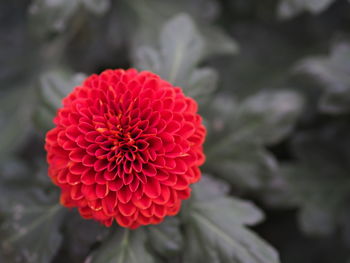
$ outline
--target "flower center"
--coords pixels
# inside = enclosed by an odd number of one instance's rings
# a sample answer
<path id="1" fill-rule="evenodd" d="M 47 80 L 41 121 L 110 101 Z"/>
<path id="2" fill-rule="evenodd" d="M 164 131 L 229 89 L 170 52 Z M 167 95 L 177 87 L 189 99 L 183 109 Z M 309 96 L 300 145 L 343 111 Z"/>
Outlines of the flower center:
<path id="1" fill-rule="evenodd" d="M 120 125 L 116 125 L 115 127 L 111 128 L 99 128 L 95 129 L 104 137 L 104 143 L 103 141 L 104 146 L 109 146 L 107 147 L 102 147 L 109 152 L 105 155 L 101 156 L 101 159 L 106 158 L 110 161 L 116 161 L 118 165 L 119 163 L 126 159 L 130 161 L 134 161 L 137 157 L 136 155 L 139 150 L 143 150 L 140 148 L 145 148 L 145 146 L 142 139 L 138 140 L 132 132 L 128 131 L 129 132 L 124 131 Z"/>

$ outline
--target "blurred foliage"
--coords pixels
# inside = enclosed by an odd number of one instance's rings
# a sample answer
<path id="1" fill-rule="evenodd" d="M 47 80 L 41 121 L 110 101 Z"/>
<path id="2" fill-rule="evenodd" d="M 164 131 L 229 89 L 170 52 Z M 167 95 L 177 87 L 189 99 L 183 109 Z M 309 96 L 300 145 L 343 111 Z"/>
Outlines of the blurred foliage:
<path id="1" fill-rule="evenodd" d="M 289 18 L 301 12 L 306 10 L 312 13 L 316 14 L 321 12 L 325 10 L 331 4 L 336 0 L 312 0 L 308 1 L 300 0 L 281 0 L 278 9 L 278 13 L 281 18 Z"/>
<path id="2" fill-rule="evenodd" d="M 304 60 L 298 65 L 297 70 L 301 73 L 305 73 L 311 75 L 321 86 L 324 90 L 319 101 L 319 110 L 327 114 L 341 114 L 350 112 L 350 46 L 347 42 L 335 44 L 332 48 L 330 56 L 316 57 L 312 57 Z"/>
<path id="3" fill-rule="evenodd" d="M 278 170 L 278 164 L 276 158 L 267 150 L 266 145 L 276 144 L 283 140 L 287 134 L 291 131 L 302 109 L 302 100 L 300 96 L 294 92 L 290 91 L 265 91 L 251 96 L 239 103 L 226 97 L 220 96 L 213 101 L 212 108 L 208 109 L 208 114 L 211 115 L 211 122 L 208 123 L 207 156 L 206 168 L 221 177 L 232 183 L 233 187 L 240 191 L 253 190 L 262 190 L 276 174 Z"/>
<path id="4" fill-rule="evenodd" d="M 7 160 L 8 169 L 1 171 L 1 179 L 0 189 L 2 197 L 0 203 L 0 218 L 1 222 L 0 233 L 1 238 L 0 242 L 3 253 L 10 262 L 50 262 L 60 246 L 62 240 L 62 236 L 59 230 L 63 217 L 63 209 L 58 203 L 58 198 L 57 191 L 49 191 L 48 194 L 43 186 L 39 188 L 40 184 L 35 178 L 30 179 L 32 176 L 25 165 L 17 160 Z"/>
<path id="5" fill-rule="evenodd" d="M 348 174 L 350 167 L 349 156 L 349 137 L 345 136 L 349 133 L 349 128 L 342 124 L 333 124 L 333 128 L 323 127 L 298 134 L 293 143 L 295 154 L 299 158 L 299 162 L 295 165 L 286 167 L 284 172 L 298 204 L 301 208 L 299 219 L 304 230 L 312 234 L 330 234 L 335 230 L 337 225 L 346 223 L 346 219 L 342 222 L 342 217 L 346 216 L 347 212 L 350 189 L 350 183 Z M 344 137 L 342 142 L 336 141 L 339 136 Z M 320 166 L 321 162 L 324 165 Z"/>
<path id="6" fill-rule="evenodd" d="M 350 205 L 350 43 L 349 39 L 350 5 L 349 0 L 176 0 L 3 0 L 0 4 L 0 79 L 0 262 L 82 262 L 171 262 L 273 263 L 281 261 L 287 263 L 345 263 L 350 261 Z M 168 218 L 160 225 L 143 227 L 134 231 L 114 227 L 107 229 L 94 222 L 84 220 L 74 211 L 67 212 L 60 208 L 57 189 L 48 181 L 43 144 L 44 133 L 53 126 L 52 120 L 64 97 L 89 74 L 108 68 L 131 67 L 154 72 L 184 89 L 185 94 L 196 98 L 208 132 L 205 148 L 207 159 L 202 170 L 205 174 L 201 182 L 193 186 L 193 197 L 185 202 L 179 216 Z"/>

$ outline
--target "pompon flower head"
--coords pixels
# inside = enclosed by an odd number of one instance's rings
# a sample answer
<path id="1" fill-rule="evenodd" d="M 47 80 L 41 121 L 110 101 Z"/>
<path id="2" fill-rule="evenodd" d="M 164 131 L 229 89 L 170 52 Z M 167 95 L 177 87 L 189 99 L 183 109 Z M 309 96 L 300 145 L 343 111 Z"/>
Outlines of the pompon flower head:
<path id="1" fill-rule="evenodd" d="M 190 198 L 190 184 L 197 182 L 201 175 L 199 167 L 204 161 L 203 147 L 206 131 L 197 112 L 197 103 L 192 99 L 185 96 L 179 87 L 175 87 L 151 72 L 138 72 L 134 69 L 124 70 L 105 70 L 101 75 L 94 74 L 87 78 L 81 86 L 76 87 L 63 101 L 63 107 L 59 109 L 54 120 L 55 127 L 47 133 L 46 140 L 47 160 L 49 164 L 49 175 L 54 183 L 61 188 L 61 203 L 67 207 L 77 207 L 82 217 L 96 220 L 110 227 L 114 219 L 121 226 L 133 229 L 143 225 L 160 223 L 168 215 L 176 215 L 179 211 L 182 200 Z"/>

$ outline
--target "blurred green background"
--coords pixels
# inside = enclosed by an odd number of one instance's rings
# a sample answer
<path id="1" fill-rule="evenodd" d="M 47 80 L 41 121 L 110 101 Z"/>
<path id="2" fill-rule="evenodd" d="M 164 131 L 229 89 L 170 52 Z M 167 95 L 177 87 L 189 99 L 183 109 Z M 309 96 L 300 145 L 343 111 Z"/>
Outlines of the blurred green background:
<path id="1" fill-rule="evenodd" d="M 205 148 L 207 161 L 202 170 L 207 175 L 218 180 L 226 190 L 217 190 L 228 198 L 243 198 L 255 203 L 265 213 L 265 220 L 251 229 L 276 249 L 283 263 L 350 263 L 350 22 L 350 1 L 342 0 L 91 0 L 1 0 L 0 5 L 0 242 L 0 262 L 114 262 L 92 256 L 109 248 L 102 247 L 107 230 L 93 222 L 81 220 L 74 211 L 69 216 L 57 207 L 58 192 L 46 175 L 47 168 L 43 146 L 45 134 L 53 125 L 52 120 L 63 98 L 88 75 L 109 68 L 124 68 L 135 67 L 141 70 L 149 70 L 182 87 L 186 95 L 194 97 L 198 101 L 208 132 Z M 229 259 L 225 242 L 199 234 L 194 240 L 190 229 L 196 228 L 184 217 L 175 225 L 179 240 L 167 240 L 169 246 L 163 250 L 161 245 L 153 247 L 154 261 L 150 261 L 148 252 L 138 246 L 136 253 L 143 261 L 119 261 L 124 262 L 204 262 L 273 263 L 263 256 L 253 260 L 247 256 Z M 259 251 L 260 241 L 247 240 L 248 233 L 238 233 L 235 237 L 243 247 L 240 251 Z M 232 228 L 230 213 L 234 216 L 240 212 L 238 208 L 224 213 L 217 226 Z M 256 224 L 262 217 L 252 214 L 243 225 Z M 149 229 L 147 242 L 156 244 L 161 241 Z M 194 253 L 196 249 L 208 253 L 206 262 Z M 202 237 L 208 246 L 197 247 Z M 206 187 L 218 187 L 209 180 Z"/>

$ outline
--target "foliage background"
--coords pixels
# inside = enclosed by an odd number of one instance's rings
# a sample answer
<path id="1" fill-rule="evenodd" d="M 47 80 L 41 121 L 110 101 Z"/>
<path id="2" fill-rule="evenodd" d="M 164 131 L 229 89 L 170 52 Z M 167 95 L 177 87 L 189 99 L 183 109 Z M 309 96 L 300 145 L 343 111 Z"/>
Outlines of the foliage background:
<path id="1" fill-rule="evenodd" d="M 350 64 L 350 2 L 345 0 L 114 0 L 2 0 L 0 4 L 0 195 L 0 262 L 104 262 L 152 262 L 313 263 L 350 263 Z M 115 227 L 108 230 L 93 222 L 82 220 L 74 210 L 69 212 L 58 205 L 58 190 L 49 182 L 43 147 L 45 132 L 52 127 L 52 119 L 64 96 L 87 75 L 108 68 L 127 68 L 132 66 L 153 71 L 183 88 L 186 94 L 196 98 L 208 129 L 208 136 L 205 148 L 207 158 L 202 182 L 194 186 L 192 199 L 184 203 L 181 214 L 158 226 L 144 227 L 132 232 Z"/>

